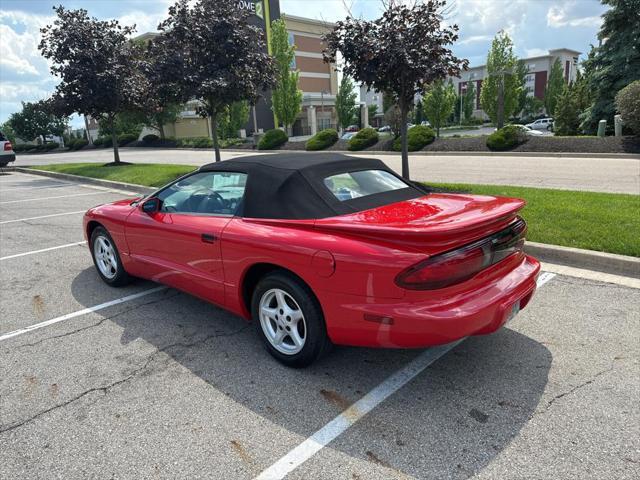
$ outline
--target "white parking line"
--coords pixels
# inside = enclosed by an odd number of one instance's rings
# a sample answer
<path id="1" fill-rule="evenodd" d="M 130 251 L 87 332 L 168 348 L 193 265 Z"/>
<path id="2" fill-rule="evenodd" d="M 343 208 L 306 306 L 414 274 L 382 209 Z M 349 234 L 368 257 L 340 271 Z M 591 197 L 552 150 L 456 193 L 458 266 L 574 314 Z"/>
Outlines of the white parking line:
<path id="1" fill-rule="evenodd" d="M 110 192 L 106 191 L 95 191 L 97 192 L 92 192 L 73 194 L 66 195 L 45 197 L 24 199 L 22 200 L 16 200 L 0 202 L 0 205 L 17 203 L 26 202 L 31 202 L 35 201 L 56 199 L 74 197 L 103 194 Z"/>
<path id="2" fill-rule="evenodd" d="M 280 480 L 305 462 L 348 429 L 364 416 L 422 372 L 422 371 L 464 340 L 464 338 L 455 342 L 431 348 L 422 353 L 408 364 L 389 377 L 331 421 L 258 475 L 254 480 Z M 538 277 L 537 286 L 541 287 L 556 275 L 545 271 Z"/>
<path id="3" fill-rule="evenodd" d="M 5 193 L 20 190 L 28 190 L 43 189 L 60 188 L 64 188 L 73 186 L 75 185 L 68 183 L 62 184 L 57 184 L 45 186 L 19 187 L 9 187 L 11 188 L 2 187 L 0 190 Z"/>
<path id="4" fill-rule="evenodd" d="M 21 257 L 29 255 L 41 253 L 59 249 L 86 244 L 86 241 L 82 241 L 78 242 L 72 243 L 51 247 L 38 250 L 30 251 L 22 253 L 1 257 L 0 256 L 0 261 Z"/>
<path id="5" fill-rule="evenodd" d="M 19 219 L 3 221 L 0 221 L 0 225 L 3 224 L 15 223 L 18 222 L 34 220 L 48 218 L 76 214 L 85 212 L 85 210 L 80 211 L 69 212 L 54 214 L 32 217 Z"/>
<path id="6" fill-rule="evenodd" d="M 166 289 L 168 287 L 160 286 L 134 294 L 80 310 L 36 324 L 1 335 L 0 336 L 0 342 L 38 329 L 39 329 L 90 313 L 94 312 L 116 305 L 140 298 Z"/>

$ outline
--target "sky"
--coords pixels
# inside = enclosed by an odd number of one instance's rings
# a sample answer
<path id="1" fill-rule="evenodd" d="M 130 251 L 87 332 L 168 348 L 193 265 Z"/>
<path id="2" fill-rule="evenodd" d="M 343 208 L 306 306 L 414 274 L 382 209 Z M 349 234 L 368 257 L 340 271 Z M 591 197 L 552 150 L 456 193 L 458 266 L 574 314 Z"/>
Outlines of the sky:
<path id="1" fill-rule="evenodd" d="M 550 49 L 565 47 L 587 53 L 591 44 L 597 44 L 597 36 L 601 23 L 601 15 L 607 9 L 597 0 L 449 0 L 446 22 L 458 24 L 460 38 L 453 48 L 456 55 L 469 60 L 471 66 L 484 64 L 493 37 L 500 30 L 507 30 L 514 42 L 516 53 L 520 58 L 544 54 Z M 48 62 L 41 57 L 37 48 L 40 38 L 39 29 L 52 21 L 52 6 L 62 4 L 68 8 L 86 8 L 91 15 L 101 19 L 115 18 L 127 25 L 135 24 L 138 33 L 156 30 L 157 24 L 163 19 L 172 0 L 0 0 L 0 123 L 5 121 L 11 113 L 21 110 L 21 101 L 34 101 L 45 98 L 53 92 L 57 79 L 50 74 Z M 288 14 L 330 21 L 343 20 L 349 13 L 358 18 L 371 19 L 379 17 L 382 9 L 382 0 L 280 0 L 281 11 Z M 80 118 L 73 118 L 71 124 L 76 127 L 83 126 Z"/>

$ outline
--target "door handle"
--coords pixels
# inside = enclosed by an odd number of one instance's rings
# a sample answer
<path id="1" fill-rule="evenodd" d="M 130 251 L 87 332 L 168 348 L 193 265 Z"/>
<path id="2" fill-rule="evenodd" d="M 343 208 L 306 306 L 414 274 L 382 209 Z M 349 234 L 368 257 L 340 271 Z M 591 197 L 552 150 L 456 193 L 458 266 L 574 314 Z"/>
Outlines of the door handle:
<path id="1" fill-rule="evenodd" d="M 217 239 L 217 238 L 214 234 L 210 234 L 204 233 L 201 236 L 201 240 L 206 243 L 214 243 Z"/>

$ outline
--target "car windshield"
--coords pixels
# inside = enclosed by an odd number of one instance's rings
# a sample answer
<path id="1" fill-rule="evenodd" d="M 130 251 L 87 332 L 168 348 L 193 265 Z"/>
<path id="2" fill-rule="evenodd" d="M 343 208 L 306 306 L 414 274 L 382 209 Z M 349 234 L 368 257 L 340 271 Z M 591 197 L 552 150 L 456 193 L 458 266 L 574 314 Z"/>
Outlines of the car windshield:
<path id="1" fill-rule="evenodd" d="M 324 179 L 324 184 L 338 200 L 343 201 L 375 194 L 408 188 L 410 186 L 397 177 L 386 171 L 380 170 L 363 170 L 358 171 L 343 173 L 331 176 Z"/>

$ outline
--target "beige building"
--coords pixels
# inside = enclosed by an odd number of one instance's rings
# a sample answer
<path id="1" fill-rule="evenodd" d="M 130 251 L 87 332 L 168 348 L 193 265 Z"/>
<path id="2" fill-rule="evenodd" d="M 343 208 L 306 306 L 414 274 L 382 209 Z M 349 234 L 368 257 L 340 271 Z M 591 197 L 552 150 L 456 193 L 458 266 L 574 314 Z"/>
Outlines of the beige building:
<path id="1" fill-rule="evenodd" d="M 303 94 L 302 110 L 292 128 L 292 135 L 311 135 L 319 130 L 336 127 L 337 119 L 335 108 L 335 100 L 338 89 L 337 73 L 334 66 L 323 62 L 322 52 L 324 47 L 321 37 L 335 26 L 331 23 L 283 14 L 281 18 L 285 21 L 289 36 L 290 43 L 296 46 L 295 58 L 291 68 L 299 71 L 299 87 Z M 195 100 L 187 103 L 177 122 L 165 126 L 165 134 L 170 137 L 181 138 L 203 136 L 210 136 L 210 122 L 197 115 L 196 110 L 199 101 Z M 148 40 L 159 34 L 148 32 L 136 38 L 142 40 Z M 258 122 L 258 130 L 272 128 L 273 123 L 265 127 Z M 146 127 L 140 136 L 156 132 Z"/>

